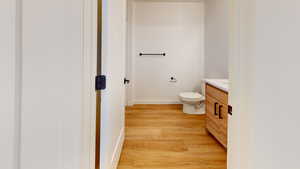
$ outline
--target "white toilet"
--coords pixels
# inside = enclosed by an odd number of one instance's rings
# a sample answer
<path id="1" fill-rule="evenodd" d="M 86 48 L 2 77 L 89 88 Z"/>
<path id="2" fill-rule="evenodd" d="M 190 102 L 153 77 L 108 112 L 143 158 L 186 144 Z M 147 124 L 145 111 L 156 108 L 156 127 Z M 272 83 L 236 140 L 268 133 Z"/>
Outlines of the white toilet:
<path id="1" fill-rule="evenodd" d="M 205 102 L 205 97 L 199 93 L 195 92 L 184 92 L 179 94 L 180 100 L 182 101 L 183 105 L 183 112 L 187 114 L 204 114 L 205 112 L 205 105 L 204 100 Z"/>

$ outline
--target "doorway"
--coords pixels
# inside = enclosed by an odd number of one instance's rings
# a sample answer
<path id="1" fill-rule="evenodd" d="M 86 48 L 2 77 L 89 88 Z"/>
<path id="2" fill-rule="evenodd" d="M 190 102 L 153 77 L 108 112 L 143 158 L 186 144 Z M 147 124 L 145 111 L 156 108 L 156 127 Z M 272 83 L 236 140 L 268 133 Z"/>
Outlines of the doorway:
<path id="1" fill-rule="evenodd" d="M 114 29 L 114 31 L 110 31 L 111 34 L 109 35 L 106 36 L 112 38 L 109 40 L 118 40 L 115 35 L 114 36 L 111 32 L 117 32 L 121 30 L 119 29 L 115 29 L 121 24 L 117 23 L 113 23 L 116 18 L 119 17 L 121 17 L 120 12 L 116 12 L 116 14 L 110 16 L 109 19 L 111 19 L 110 24 L 113 25 L 109 28 Z M 150 111 L 151 107 L 150 108 L 145 105 L 147 107 L 143 107 L 143 105 L 139 105 L 138 107 L 134 108 L 136 110 L 133 110 L 129 108 L 129 111 L 138 112 L 137 109 L 142 110 Z M 109 9 L 111 10 L 109 11 L 115 10 L 117 10 L 112 8 L 114 7 L 118 7 L 120 6 L 112 5 L 112 3 Z M 126 105 L 131 105 L 135 103 L 133 102 L 129 102 L 127 101 Z M 125 77 L 130 77 L 130 75 L 129 71 L 126 72 L 128 73 L 127 76 Z M 129 78 L 131 81 L 132 82 L 134 81 L 134 78 Z M 122 78 L 121 82 L 119 78 L 118 81 L 123 83 L 123 79 Z M 126 121 L 127 125 L 131 122 L 130 121 Z M 128 19 L 122 18 L 128 21 L 130 21 L 130 19 L 126 18 Z M 134 84 L 135 83 L 130 83 L 133 84 L 131 87 L 134 87 Z M 172 109 L 174 109 L 174 106 L 173 108 L 171 104 L 171 110 Z M 177 109 L 180 108 L 175 106 L 176 110 Z M 132 45 L 127 42 L 127 45 Z M 128 53 L 130 53 L 130 50 L 127 50 Z M 236 69 L 235 72 L 238 72 L 238 69 Z M 162 106 L 160 105 L 156 105 L 157 107 Z M 130 59 L 128 63 L 133 63 L 130 61 Z M 123 91 L 118 90 L 118 92 L 122 92 Z M 179 1 L 175 0 L 174 2 L 178 2 Z M 115 53 L 118 50 L 114 50 Z M 127 143 L 125 141 L 125 147 Z M 236 9 L 236 7 L 232 7 L 235 9 Z M 235 20 L 231 22 L 236 22 Z M 129 96 L 130 98 L 130 95 L 127 95 L 127 97 Z M 170 105 L 164 105 L 166 106 L 170 106 Z M 110 154 L 108 156 L 110 159 Z M 236 2 L 234 1 L 232 0 L 232 2 Z M 116 16 L 116 17 L 112 17 L 112 16 Z M 107 24 L 105 21 L 103 22 Z M 131 29 L 127 29 L 128 31 Z M 156 109 L 160 109 L 160 108 L 156 108 Z M 117 138 L 119 137 L 115 137 L 113 138 Z M 123 139 L 119 139 L 117 140 L 121 140 Z M 123 34 L 122 36 L 119 37 L 123 37 Z M 115 157 L 114 160 L 112 161 L 115 161 Z M 130 10 L 127 11 L 130 12 Z M 132 48 L 132 47 L 133 46 L 129 47 Z M 111 53 L 110 56 L 112 56 Z M 162 108 L 162 109 L 166 109 L 164 108 Z M 118 62 L 113 62 L 116 63 Z M 127 113 L 126 115 L 128 116 Z M 115 151 L 118 152 L 120 151 Z M 135 159 L 130 159 L 133 160 Z M 190 0 L 192 1 L 194 0 Z M 157 2 L 156 0 L 155 2 Z M 130 9 L 129 7 L 128 9 Z M 234 19 L 236 19 L 235 17 Z M 124 30 L 126 30 L 125 28 Z M 235 31 L 234 33 L 236 33 Z M 125 33 L 124 35 L 126 35 Z M 232 38 L 231 36 L 230 38 Z M 142 126 L 141 128 L 143 128 Z M 121 138 L 120 136 L 119 138 Z M 126 44 L 126 41 L 125 42 Z M 131 96 L 132 98 L 132 95 Z M 140 106 L 142 107 L 139 107 Z M 130 113 L 129 114 L 130 116 Z"/>
<path id="2" fill-rule="evenodd" d="M 128 1 L 127 10 L 127 40 L 126 77 L 131 79 L 126 91 L 127 96 L 126 123 L 126 139 L 118 169 L 129 168 L 161 168 L 165 167 L 174 168 L 208 168 L 227 169 L 227 151 L 210 135 L 206 131 L 206 115 L 188 115 L 183 113 L 181 102 L 178 98 L 179 92 L 190 91 L 196 91 L 202 93 L 202 80 L 208 76 L 215 77 L 228 76 L 227 64 L 228 48 L 224 47 L 228 44 L 228 34 L 224 35 L 220 32 L 222 40 L 221 44 L 214 33 L 219 31 L 225 22 L 215 19 L 228 9 L 209 17 L 214 20 L 209 24 L 213 30 L 209 32 L 210 43 L 215 41 L 216 48 L 210 50 L 209 55 L 218 55 L 223 52 L 227 55 L 221 60 L 218 56 L 207 59 L 205 53 L 206 33 L 205 8 L 205 1 L 167 1 L 163 0 L 157 1 L 134 1 Z M 215 6 L 214 1 L 210 6 L 210 11 L 215 12 L 220 5 Z M 210 65 L 210 69 L 205 69 L 205 64 Z M 215 69 L 221 65 L 225 69 Z M 228 29 L 223 29 L 226 34 Z M 226 48 L 225 51 L 218 48 Z"/>

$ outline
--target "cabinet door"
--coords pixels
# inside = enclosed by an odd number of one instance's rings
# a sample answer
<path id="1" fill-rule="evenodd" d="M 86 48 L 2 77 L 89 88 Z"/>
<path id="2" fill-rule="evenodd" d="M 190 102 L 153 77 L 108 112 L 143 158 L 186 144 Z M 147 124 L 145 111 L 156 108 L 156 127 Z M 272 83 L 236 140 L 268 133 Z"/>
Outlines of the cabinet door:
<path id="1" fill-rule="evenodd" d="M 227 130 L 228 126 L 227 128 L 228 120 L 228 105 L 222 104 L 219 103 L 218 109 L 219 119 L 218 117 L 218 122 L 220 134 L 220 140 L 219 140 L 226 148 L 227 146 Z"/>
<path id="2" fill-rule="evenodd" d="M 218 108 L 217 113 L 218 111 L 218 117 L 219 123 L 221 128 L 226 128 L 227 130 L 228 122 L 228 105 L 222 104 L 223 103 L 218 103 Z"/>
<path id="3" fill-rule="evenodd" d="M 209 132 L 217 139 L 219 140 L 220 130 L 218 122 L 218 118 L 217 111 L 218 105 L 216 100 L 211 97 L 207 96 L 206 97 L 206 127 Z"/>
<path id="4" fill-rule="evenodd" d="M 226 147 L 227 147 L 227 132 L 228 116 L 228 105 L 222 104 L 220 104 L 218 108 L 219 118 L 219 123 L 218 121 L 220 132 L 220 140 L 221 138 L 220 142 Z"/>
<path id="5" fill-rule="evenodd" d="M 217 110 L 218 112 L 218 108 L 219 104 L 217 100 L 207 95 L 206 96 L 206 112 L 207 118 L 213 121 L 217 124 L 218 124 L 218 118 L 219 118 L 218 114 Z"/>
<path id="6" fill-rule="evenodd" d="M 225 147 L 227 147 L 227 105 L 221 103 L 216 99 L 207 95 L 206 96 L 206 117 L 207 115 L 206 122 L 206 127 L 211 134 Z"/>

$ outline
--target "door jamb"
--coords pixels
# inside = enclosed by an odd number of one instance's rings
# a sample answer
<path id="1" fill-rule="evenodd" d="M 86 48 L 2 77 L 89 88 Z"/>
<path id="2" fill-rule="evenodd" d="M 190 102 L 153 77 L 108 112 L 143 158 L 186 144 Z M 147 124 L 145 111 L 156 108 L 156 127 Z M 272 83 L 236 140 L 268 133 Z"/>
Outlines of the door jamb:
<path id="1" fill-rule="evenodd" d="M 241 134 L 241 129 L 235 126 L 240 126 L 241 118 L 238 112 L 244 112 L 240 110 L 244 107 L 240 103 L 243 97 L 242 90 L 243 86 L 242 84 L 243 70 L 241 66 L 243 65 L 243 58 L 240 51 L 244 48 L 241 45 L 243 36 L 242 34 L 244 30 L 243 29 L 245 19 L 247 20 L 243 14 L 244 9 L 241 8 L 245 7 L 250 8 L 245 2 L 248 0 L 230 0 L 229 14 L 230 32 L 230 40 L 229 45 L 230 43 L 229 66 L 229 74 L 230 88 L 233 89 L 229 94 L 229 104 L 233 106 L 233 115 L 229 116 L 228 123 L 228 141 L 227 164 L 227 169 L 236 168 L 240 168 L 248 164 L 243 164 L 247 158 L 240 158 L 243 156 L 247 155 L 248 152 L 243 152 L 244 154 L 240 154 L 241 141 L 239 137 L 237 137 Z"/>

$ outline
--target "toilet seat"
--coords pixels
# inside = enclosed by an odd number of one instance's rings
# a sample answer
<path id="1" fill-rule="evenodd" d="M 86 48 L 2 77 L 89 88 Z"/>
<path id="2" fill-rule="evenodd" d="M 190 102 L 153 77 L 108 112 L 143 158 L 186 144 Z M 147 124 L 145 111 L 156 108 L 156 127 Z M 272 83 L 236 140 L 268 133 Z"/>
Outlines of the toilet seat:
<path id="1" fill-rule="evenodd" d="M 185 93 L 180 93 L 179 95 L 183 101 L 194 102 L 201 101 L 205 100 L 204 96 L 201 95 L 201 94 L 194 92 L 183 92 Z"/>

